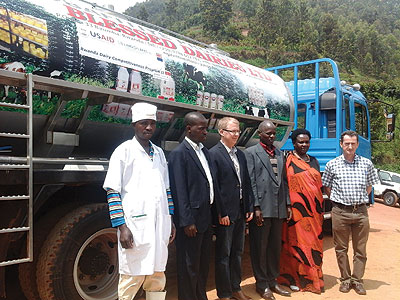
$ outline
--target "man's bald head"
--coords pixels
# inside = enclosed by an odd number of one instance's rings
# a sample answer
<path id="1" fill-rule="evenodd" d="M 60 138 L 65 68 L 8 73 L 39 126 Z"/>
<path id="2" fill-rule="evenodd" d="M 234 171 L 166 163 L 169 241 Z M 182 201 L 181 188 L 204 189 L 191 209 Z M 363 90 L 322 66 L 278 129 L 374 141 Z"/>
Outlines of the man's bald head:
<path id="1" fill-rule="evenodd" d="M 258 128 L 258 131 L 261 132 L 268 129 L 276 129 L 276 127 L 273 122 L 269 120 L 266 120 L 261 123 L 260 124 Z"/>
<path id="2" fill-rule="evenodd" d="M 276 135 L 276 126 L 269 120 L 265 120 L 260 124 L 258 128 L 258 132 L 260 137 L 260 141 L 269 148 L 272 148 Z"/>
<path id="3" fill-rule="evenodd" d="M 186 137 L 187 137 L 191 140 L 197 144 L 206 140 L 207 132 L 207 128 L 208 122 L 207 120 L 201 113 L 197 112 L 191 112 L 187 114 L 186 115 L 184 119 L 184 124 L 186 133 Z"/>
<path id="4" fill-rule="evenodd" d="M 198 112 L 191 112 L 187 114 L 186 114 L 184 118 L 184 126 L 186 130 L 188 125 L 192 126 L 198 124 L 196 123 L 202 122 L 207 120 L 204 116 L 204 115 Z"/>

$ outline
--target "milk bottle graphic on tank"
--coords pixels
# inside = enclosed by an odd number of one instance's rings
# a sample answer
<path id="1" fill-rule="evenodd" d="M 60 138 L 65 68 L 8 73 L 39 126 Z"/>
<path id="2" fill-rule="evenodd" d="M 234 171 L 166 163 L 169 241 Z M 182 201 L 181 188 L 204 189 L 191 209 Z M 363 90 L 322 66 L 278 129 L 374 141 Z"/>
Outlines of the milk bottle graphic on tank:
<path id="1" fill-rule="evenodd" d="M 123 91 L 125 91 L 126 92 L 128 88 L 129 74 L 126 68 L 124 67 L 120 67 L 118 71 L 118 73 L 116 83 L 116 90 Z"/>
<path id="2" fill-rule="evenodd" d="M 224 96 L 222 95 L 218 95 L 217 100 L 217 109 L 222 110 L 224 102 Z"/>
<path id="3" fill-rule="evenodd" d="M 196 105 L 202 106 L 203 102 L 203 92 L 201 91 L 197 91 Z"/>
<path id="4" fill-rule="evenodd" d="M 129 77 L 130 85 L 129 93 L 140 95 L 142 90 L 142 79 L 139 71 L 135 70 L 132 70 Z"/>
<path id="5" fill-rule="evenodd" d="M 211 93 L 210 98 L 211 102 L 210 100 L 210 108 L 215 109 L 217 105 L 217 94 L 213 93 Z"/>
<path id="6" fill-rule="evenodd" d="M 161 80 L 160 87 L 161 93 L 162 94 L 157 97 L 161 99 L 166 99 L 171 101 L 175 101 L 175 83 L 172 77 L 170 72 L 166 71 L 165 74 L 168 77 L 166 78 Z"/>
<path id="7" fill-rule="evenodd" d="M 203 106 L 208 108 L 209 106 L 210 97 L 210 93 L 208 92 L 204 92 L 203 99 Z"/>

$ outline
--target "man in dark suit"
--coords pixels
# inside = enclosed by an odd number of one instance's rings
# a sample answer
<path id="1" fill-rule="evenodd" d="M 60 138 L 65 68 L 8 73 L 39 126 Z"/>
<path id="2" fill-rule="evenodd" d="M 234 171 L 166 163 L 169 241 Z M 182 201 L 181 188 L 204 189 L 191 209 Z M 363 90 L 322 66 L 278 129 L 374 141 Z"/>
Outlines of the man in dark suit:
<path id="1" fill-rule="evenodd" d="M 178 300 L 207 300 L 206 283 L 208 274 L 210 249 L 212 236 L 211 227 L 211 206 L 214 200 L 214 187 L 211 162 L 208 150 L 203 146 L 207 133 L 207 121 L 203 115 L 197 112 L 191 112 L 186 115 L 184 121 L 186 136 L 183 142 L 169 154 L 169 170 L 171 191 L 175 207 L 174 221 L 177 229 L 176 245 L 178 280 Z"/>
<path id="2" fill-rule="evenodd" d="M 222 300 L 228 300 L 232 298 L 239 300 L 247 300 L 252 299 L 243 293 L 240 286 L 241 280 L 241 259 L 244 248 L 245 223 L 251 220 L 253 216 L 253 198 L 247 166 L 246 159 L 242 151 L 235 147 L 237 141 L 240 135 L 239 121 L 229 117 L 225 117 L 220 120 L 218 124 L 218 128 L 221 138 L 220 142 L 210 150 L 210 154 L 212 162 L 215 167 L 215 180 L 218 187 L 215 199 L 218 216 L 218 221 L 216 229 L 215 262 L 215 278 L 218 297 Z"/>
<path id="3" fill-rule="evenodd" d="M 272 292 L 285 296 L 291 296 L 289 292 L 276 282 L 276 279 L 279 275 L 279 264 L 281 248 L 281 241 L 282 223 L 285 218 L 291 219 L 290 199 L 289 199 L 284 155 L 279 149 L 275 148 L 273 144 L 276 134 L 276 127 L 271 121 L 267 120 L 259 125 L 258 132 L 260 139 L 260 143 L 247 149 L 245 153 L 254 196 L 254 220 L 249 224 L 250 244 L 250 252 L 253 270 L 256 280 L 256 291 L 265 299 L 275 300 L 275 298 Z"/>

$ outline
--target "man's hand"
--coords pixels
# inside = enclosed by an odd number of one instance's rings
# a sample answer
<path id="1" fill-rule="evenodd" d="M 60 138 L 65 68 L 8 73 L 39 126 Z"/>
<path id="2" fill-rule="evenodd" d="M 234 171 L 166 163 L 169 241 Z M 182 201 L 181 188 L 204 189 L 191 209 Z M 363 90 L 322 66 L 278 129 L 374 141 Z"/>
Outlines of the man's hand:
<path id="1" fill-rule="evenodd" d="M 323 189 L 325 193 L 328 197 L 329 198 L 330 198 L 331 190 L 331 188 L 329 187 L 324 186 Z"/>
<path id="2" fill-rule="evenodd" d="M 256 207 L 254 212 L 255 216 L 256 224 L 258 226 L 262 226 L 264 221 L 263 218 L 263 216 L 260 208 L 258 207 Z"/>
<path id="3" fill-rule="evenodd" d="M 133 236 L 130 230 L 127 226 L 126 224 L 123 224 L 118 227 L 120 231 L 120 240 L 121 246 L 125 249 L 129 249 L 133 248 L 134 245 L 133 240 Z"/>
<path id="4" fill-rule="evenodd" d="M 190 237 L 195 237 L 197 233 L 197 229 L 195 224 L 191 224 L 193 225 L 189 225 L 185 227 L 184 226 L 184 231 L 187 236 Z"/>
<path id="5" fill-rule="evenodd" d="M 292 217 L 293 213 L 291 207 L 292 206 L 287 206 L 287 222 L 289 222 Z"/>
<path id="6" fill-rule="evenodd" d="M 173 222 L 171 220 L 171 232 L 169 240 L 169 243 L 172 243 L 174 240 L 176 236 L 176 228 Z"/>
<path id="7" fill-rule="evenodd" d="M 221 217 L 220 215 L 218 216 L 219 220 L 219 224 L 224 226 L 228 226 L 230 225 L 230 221 L 229 216 Z"/>
<path id="8" fill-rule="evenodd" d="M 252 220 L 253 218 L 253 212 L 247 212 L 246 215 L 246 222 L 248 222 Z"/>

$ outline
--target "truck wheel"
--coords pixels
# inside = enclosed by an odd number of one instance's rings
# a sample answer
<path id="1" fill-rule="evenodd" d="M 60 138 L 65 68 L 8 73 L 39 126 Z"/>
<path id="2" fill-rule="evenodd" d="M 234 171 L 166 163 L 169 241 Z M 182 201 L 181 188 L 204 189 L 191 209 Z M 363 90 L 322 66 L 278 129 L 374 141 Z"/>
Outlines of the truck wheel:
<path id="1" fill-rule="evenodd" d="M 19 265 L 18 269 L 18 273 L 20 285 L 23 292 L 27 300 L 41 300 L 38 291 L 36 281 L 36 269 L 38 261 L 39 252 L 48 235 L 51 230 L 56 224 L 58 220 L 65 215 L 74 208 L 76 208 L 76 203 L 70 203 L 72 204 L 65 205 L 52 210 L 51 212 L 42 217 L 34 226 L 34 236 L 33 240 L 34 244 L 34 251 L 33 261 L 30 263 L 24 263 Z M 24 256 L 27 250 L 23 250 Z"/>
<path id="2" fill-rule="evenodd" d="M 34 258 L 32 262 L 20 264 L 18 267 L 18 273 L 20 285 L 23 292 L 25 296 L 28 300 L 41 300 L 38 293 L 37 289 L 36 280 L 36 268 L 38 259 L 37 258 L 38 252 L 45 240 L 48 232 L 50 231 L 51 227 L 47 228 L 46 223 L 42 222 L 34 225 Z"/>
<path id="3" fill-rule="evenodd" d="M 383 196 L 384 204 L 390 206 L 395 206 L 398 200 L 398 199 L 397 195 L 394 192 L 390 191 L 386 191 Z"/>
<path id="4" fill-rule="evenodd" d="M 39 294 L 42 300 L 61 300 L 65 299 L 72 300 L 117 300 L 118 268 L 117 238 L 116 230 L 110 227 L 107 204 L 89 204 L 76 209 L 61 219 L 53 229 L 42 247 L 37 267 L 37 284 Z"/>

